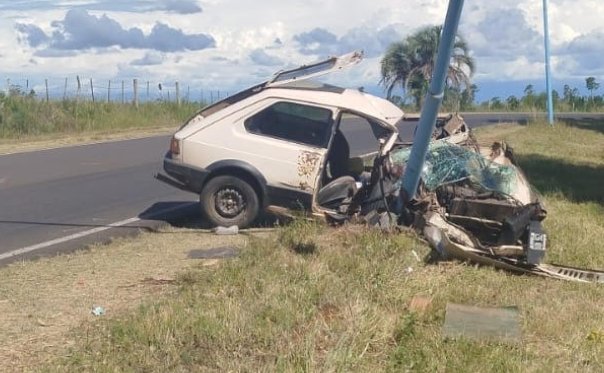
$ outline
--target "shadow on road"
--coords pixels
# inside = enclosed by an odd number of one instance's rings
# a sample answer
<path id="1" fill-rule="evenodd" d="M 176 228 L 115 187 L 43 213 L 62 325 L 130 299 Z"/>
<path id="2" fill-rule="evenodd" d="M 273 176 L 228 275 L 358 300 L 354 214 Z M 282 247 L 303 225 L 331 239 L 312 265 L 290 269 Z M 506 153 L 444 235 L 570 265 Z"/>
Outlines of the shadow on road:
<path id="1" fill-rule="evenodd" d="M 137 216 L 140 220 L 129 224 L 116 226 L 115 223 L 100 224 L 90 223 L 77 223 L 46 221 L 3 220 L 0 220 L 0 224 L 27 225 L 53 226 L 75 228 L 87 228 L 91 229 L 98 228 L 110 228 L 125 231 L 135 231 L 140 230 L 148 232 L 160 233 L 157 228 L 158 224 L 144 224 L 150 221 L 166 223 L 175 226 L 180 227 L 199 228 L 196 222 L 201 220 L 199 214 L 198 203 L 187 201 L 177 201 L 173 202 L 159 202 L 152 205 Z"/>
<path id="2" fill-rule="evenodd" d="M 158 221 L 177 227 L 186 228 L 210 228 L 203 225 L 203 224 L 198 203 L 189 201 L 167 201 L 163 202 L 158 202 L 153 204 L 138 215 L 141 220 Z"/>
<path id="3" fill-rule="evenodd" d="M 527 155 L 518 155 L 518 161 L 531 183 L 536 187 L 539 192 L 546 193 L 562 192 L 564 196 L 570 200 L 578 202 L 596 202 L 604 205 L 604 195 L 602 192 L 602 185 L 604 185 L 604 167 L 585 164 L 570 163 L 561 159 L 557 159 L 534 154 Z"/>

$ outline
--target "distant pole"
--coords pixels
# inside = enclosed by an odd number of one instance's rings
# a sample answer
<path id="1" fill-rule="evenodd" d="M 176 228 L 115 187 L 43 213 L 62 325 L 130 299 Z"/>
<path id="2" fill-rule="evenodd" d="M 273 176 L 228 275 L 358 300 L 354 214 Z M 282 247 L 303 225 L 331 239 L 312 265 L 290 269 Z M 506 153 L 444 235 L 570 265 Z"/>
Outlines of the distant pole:
<path id="1" fill-rule="evenodd" d="M 29 93 L 29 79 L 27 79 L 26 82 L 26 93 Z"/>
<path id="2" fill-rule="evenodd" d="M 549 28 L 548 11 L 548 0 L 543 0 L 543 10 L 544 32 L 545 61 L 546 84 L 547 98 L 548 123 L 552 126 L 554 123 L 554 115 L 553 100 L 551 80 L 550 52 Z"/>
<path id="3" fill-rule="evenodd" d="M 121 99 L 123 105 L 125 102 L 125 87 L 123 79 L 121 82 Z"/>
<path id="4" fill-rule="evenodd" d="M 146 99 L 147 103 L 149 101 L 150 89 L 150 83 L 151 82 L 147 81 L 146 94 Z"/>
<path id="5" fill-rule="evenodd" d="M 68 79 L 66 76 L 65 81 L 64 88 L 63 101 L 66 101 L 67 97 L 67 91 Z"/>
<path id="6" fill-rule="evenodd" d="M 179 107 L 180 104 L 180 94 L 179 83 L 177 80 L 175 83 L 175 87 L 176 103 Z"/>
<path id="7" fill-rule="evenodd" d="M 187 85 L 187 91 L 186 102 L 188 103 L 190 100 L 190 87 L 191 86 Z"/>
<path id="8" fill-rule="evenodd" d="M 107 102 L 110 103 L 111 101 L 111 80 L 108 81 L 107 96 Z"/>
<path id="9" fill-rule="evenodd" d="M 438 48 L 438 52 L 434 67 L 433 74 L 421 113 L 409 159 L 406 165 L 405 172 L 403 178 L 403 187 L 405 194 L 405 202 L 412 200 L 415 196 L 419 183 L 426 156 L 433 131 L 435 127 L 438 111 L 443 99 L 446 77 L 450 62 L 451 54 L 457 33 L 459 22 L 463 8 L 464 0 L 450 0 Z"/>
<path id="10" fill-rule="evenodd" d="M 91 77 L 90 79 L 90 83 L 91 93 L 92 101 L 94 104 L 95 100 L 93 84 L 93 81 Z"/>
<path id="11" fill-rule="evenodd" d="M 133 95 L 134 95 L 133 99 L 133 103 L 136 108 L 138 108 L 139 104 L 138 99 L 138 79 L 133 79 Z"/>
<path id="12" fill-rule="evenodd" d="M 48 83 L 48 79 L 45 79 L 45 87 L 46 101 L 48 104 L 49 100 L 49 92 Z"/>

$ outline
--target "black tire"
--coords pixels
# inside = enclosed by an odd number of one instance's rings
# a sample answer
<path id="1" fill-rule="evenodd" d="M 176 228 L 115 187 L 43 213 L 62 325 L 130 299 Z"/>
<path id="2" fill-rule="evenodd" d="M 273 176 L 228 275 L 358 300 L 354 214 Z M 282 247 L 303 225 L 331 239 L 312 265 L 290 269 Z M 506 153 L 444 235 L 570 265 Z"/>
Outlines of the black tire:
<path id="1" fill-rule="evenodd" d="M 257 218 L 259 211 L 259 198 L 252 186 L 247 182 L 237 177 L 225 175 L 215 177 L 208 181 L 202 190 L 200 194 L 201 211 L 205 218 L 214 226 L 224 226 L 226 227 L 235 225 L 240 228 L 244 228 L 250 225 Z"/>

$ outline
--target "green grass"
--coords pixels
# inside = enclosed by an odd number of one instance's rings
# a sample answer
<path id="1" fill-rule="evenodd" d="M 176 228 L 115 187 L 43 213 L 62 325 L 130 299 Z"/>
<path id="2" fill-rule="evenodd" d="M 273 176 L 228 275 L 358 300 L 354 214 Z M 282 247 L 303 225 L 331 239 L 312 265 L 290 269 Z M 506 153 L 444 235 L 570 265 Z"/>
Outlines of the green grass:
<path id="1" fill-rule="evenodd" d="M 141 103 L 138 108 L 128 104 L 82 101 L 73 100 L 44 102 L 33 98 L 18 96 L 1 96 L 0 101 L 0 139 L 24 139 L 53 134 L 73 134 L 104 131 L 103 132 L 136 128 L 172 127 L 180 124 L 199 109 L 199 103 L 184 103 L 180 105 L 170 102 L 161 102 Z"/>
<path id="2" fill-rule="evenodd" d="M 333 228 L 299 219 L 266 238 L 253 238 L 238 258 L 228 260 L 217 266 L 199 266 L 180 275 L 178 292 L 145 304 L 133 312 L 85 325 L 73 331 L 76 347 L 43 369 L 50 371 L 143 371 L 147 372 L 230 371 L 451 371 L 545 371 L 604 371 L 604 286 L 576 283 L 519 275 L 461 263 L 426 264 L 415 259 L 429 254 L 429 248 L 411 233 L 389 234 L 356 226 Z M 604 268 L 604 210 L 601 191 L 604 179 L 604 136 L 599 125 L 584 127 L 559 124 L 552 129 L 536 122 L 525 126 L 495 126 L 478 131 L 480 140 L 504 139 L 514 146 L 520 162 L 530 179 L 541 189 L 549 214 L 545 222 L 550 244 L 547 260 L 572 265 Z M 484 306 L 518 306 L 521 317 L 522 341 L 517 344 L 446 339 L 441 332 L 447 302 Z M 424 314 L 408 310 L 409 301 L 416 295 L 433 297 L 432 305 Z"/>

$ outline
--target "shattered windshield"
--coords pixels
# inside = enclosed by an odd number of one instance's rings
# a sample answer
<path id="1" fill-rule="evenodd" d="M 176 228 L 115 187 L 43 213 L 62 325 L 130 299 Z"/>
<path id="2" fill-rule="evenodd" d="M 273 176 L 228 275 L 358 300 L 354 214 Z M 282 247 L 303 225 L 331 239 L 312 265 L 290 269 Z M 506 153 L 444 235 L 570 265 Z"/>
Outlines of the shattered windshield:
<path id="1" fill-rule="evenodd" d="M 499 192 L 506 195 L 512 195 L 517 187 L 517 169 L 512 166 L 508 166 L 496 163 L 469 149 L 443 141 L 435 141 L 430 145 L 422 173 L 422 179 L 427 189 L 434 192 L 440 186 L 466 180 L 475 185 L 480 186 L 486 190 Z M 411 147 L 392 150 L 391 156 L 394 164 L 405 164 L 410 156 Z"/>

